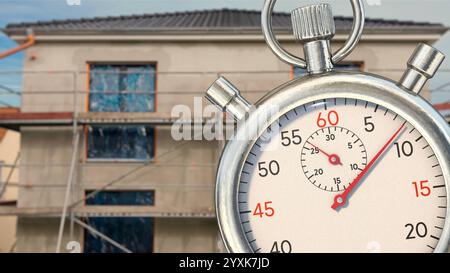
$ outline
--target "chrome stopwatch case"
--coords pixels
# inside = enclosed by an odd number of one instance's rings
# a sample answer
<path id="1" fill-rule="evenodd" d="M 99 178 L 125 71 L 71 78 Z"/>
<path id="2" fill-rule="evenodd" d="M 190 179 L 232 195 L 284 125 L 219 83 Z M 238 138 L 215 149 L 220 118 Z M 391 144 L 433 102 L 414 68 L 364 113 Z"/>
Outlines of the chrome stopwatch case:
<path id="1" fill-rule="evenodd" d="M 449 237 L 448 213 L 450 169 L 450 129 L 445 120 L 419 95 L 427 80 L 432 78 L 444 59 L 444 55 L 429 45 L 420 44 L 409 61 L 407 70 L 399 83 L 372 74 L 334 71 L 333 66 L 349 54 L 360 39 L 364 23 L 364 11 L 361 1 L 352 1 L 355 19 L 352 35 L 344 47 L 332 56 L 330 52 L 330 40 L 334 34 L 334 22 L 330 6 L 323 4 L 299 8 L 292 12 L 294 35 L 304 44 L 305 60 L 293 56 L 284 51 L 275 39 L 271 27 L 271 16 L 275 1 L 269 0 L 265 3 L 262 19 L 263 31 L 267 42 L 275 54 L 288 63 L 308 69 L 308 75 L 284 84 L 269 93 L 253 106 L 247 102 L 233 85 L 223 78 L 219 78 L 207 92 L 207 99 L 236 118 L 238 125 L 234 135 L 224 149 L 217 172 L 216 191 L 216 210 L 221 233 L 227 250 L 231 252 L 420 252 L 447 252 Z"/>

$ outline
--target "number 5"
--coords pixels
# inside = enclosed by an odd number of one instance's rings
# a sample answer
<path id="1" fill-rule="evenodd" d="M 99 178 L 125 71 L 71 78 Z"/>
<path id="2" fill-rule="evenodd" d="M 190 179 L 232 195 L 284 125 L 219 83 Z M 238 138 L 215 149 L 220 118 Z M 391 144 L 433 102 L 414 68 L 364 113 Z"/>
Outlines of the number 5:
<path id="1" fill-rule="evenodd" d="M 364 118 L 365 126 L 365 130 L 368 132 L 373 132 L 375 130 L 375 126 L 374 123 L 373 123 L 368 120 L 372 119 L 372 116 L 369 116 Z"/>

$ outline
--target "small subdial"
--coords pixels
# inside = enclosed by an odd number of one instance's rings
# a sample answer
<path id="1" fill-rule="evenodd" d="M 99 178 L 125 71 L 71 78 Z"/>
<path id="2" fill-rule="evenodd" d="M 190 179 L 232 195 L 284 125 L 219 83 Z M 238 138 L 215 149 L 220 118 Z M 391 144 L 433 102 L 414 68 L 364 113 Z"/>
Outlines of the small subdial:
<path id="1" fill-rule="evenodd" d="M 301 164 L 305 175 L 310 182 L 317 187 L 326 191 L 337 192 L 345 190 L 364 168 L 367 164 L 367 154 L 365 146 L 359 137 L 351 131 L 342 127 L 326 127 L 315 132 L 308 138 L 303 147 L 301 155 Z"/>

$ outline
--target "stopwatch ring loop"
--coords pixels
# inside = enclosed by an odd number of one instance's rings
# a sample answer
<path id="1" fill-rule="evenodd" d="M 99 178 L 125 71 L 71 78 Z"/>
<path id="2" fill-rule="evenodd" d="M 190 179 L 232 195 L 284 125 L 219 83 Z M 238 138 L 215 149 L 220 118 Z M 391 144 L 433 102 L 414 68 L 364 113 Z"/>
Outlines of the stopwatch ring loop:
<path id="1" fill-rule="evenodd" d="M 276 0 L 265 0 L 261 18 L 262 22 L 262 32 L 267 43 L 275 55 L 285 62 L 299 67 L 304 69 L 307 68 L 307 64 L 304 59 L 295 56 L 283 49 L 279 42 L 277 40 L 273 31 L 272 22 L 272 15 Z M 354 18 L 351 34 L 342 48 L 340 48 L 334 55 L 333 53 L 332 61 L 335 65 L 341 61 L 351 53 L 358 43 L 360 41 L 364 27 L 365 21 L 365 12 L 362 0 L 350 0 L 352 6 Z"/>

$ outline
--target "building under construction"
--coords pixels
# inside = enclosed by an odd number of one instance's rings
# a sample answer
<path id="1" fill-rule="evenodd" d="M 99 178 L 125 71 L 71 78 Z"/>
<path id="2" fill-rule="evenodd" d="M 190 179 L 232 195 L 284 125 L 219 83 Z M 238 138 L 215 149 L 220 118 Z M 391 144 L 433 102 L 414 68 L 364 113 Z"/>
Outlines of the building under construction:
<path id="1" fill-rule="evenodd" d="M 1 203 L 0 216 L 17 217 L 13 252 L 66 252 L 78 245 L 83 252 L 222 252 L 214 208 L 214 184 L 216 167 L 224 141 L 189 140 L 177 141 L 172 138 L 172 125 L 179 119 L 171 113 L 175 105 L 185 105 L 192 110 L 190 117 L 183 117 L 181 122 L 189 126 L 196 121 L 204 123 L 209 119 L 196 107 L 194 111 L 195 97 L 202 97 L 209 84 L 222 75 L 233 81 L 248 99 L 254 101 L 278 85 L 303 74 L 302 70 L 283 63 L 273 56 L 264 41 L 260 28 L 260 15 L 259 11 L 214 10 L 178 13 L 156 14 L 12 24 L 2 30 L 25 50 L 24 69 L 18 72 L 3 72 L 0 76 L 0 99 L 4 101 L 9 97 L 20 96 L 20 111 L 0 112 L 0 126 L 20 132 L 20 154 L 14 156 L 13 162 L 3 162 L 3 173 L 18 172 L 17 182 L 10 176 L 2 176 L 4 186 L 18 188 L 17 199 Z M 376 20 L 367 19 L 365 33 L 359 46 L 338 69 L 371 71 L 395 79 L 400 79 L 410 54 L 419 42 L 433 44 L 447 32 L 447 28 L 439 24 Z M 293 52 L 300 52 L 301 48 L 290 33 L 290 14 L 275 13 L 274 28 L 283 44 Z M 335 46 L 340 47 L 352 25 L 351 18 L 336 17 L 337 32 Z M 18 73 L 22 76 L 22 90 L 13 90 L 1 82 Z"/>

